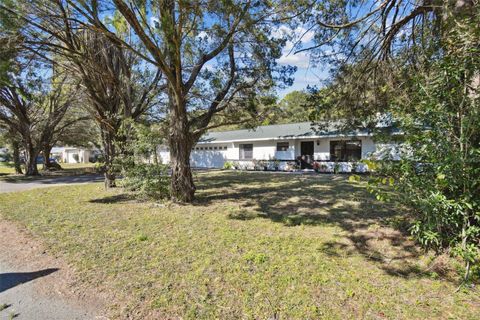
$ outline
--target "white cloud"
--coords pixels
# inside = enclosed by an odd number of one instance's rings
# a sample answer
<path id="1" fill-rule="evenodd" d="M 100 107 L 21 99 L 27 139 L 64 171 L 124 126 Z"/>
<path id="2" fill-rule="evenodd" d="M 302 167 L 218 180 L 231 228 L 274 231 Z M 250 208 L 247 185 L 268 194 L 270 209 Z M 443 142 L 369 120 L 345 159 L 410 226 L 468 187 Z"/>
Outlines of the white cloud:
<path id="1" fill-rule="evenodd" d="M 150 17 L 150 27 L 156 29 L 160 28 L 160 23 L 158 18 L 154 17 Z"/>
<path id="2" fill-rule="evenodd" d="M 310 59 L 307 53 L 303 52 L 294 55 L 294 46 L 299 48 L 310 45 L 315 35 L 314 31 L 310 30 L 307 31 L 307 29 L 303 27 L 298 27 L 293 29 L 285 25 L 283 25 L 273 32 L 273 36 L 279 38 L 283 36 L 288 35 L 292 39 L 286 42 L 285 46 L 283 49 L 283 54 L 281 58 L 276 61 L 280 64 L 296 66 L 301 69 L 308 68 Z"/>
<path id="3" fill-rule="evenodd" d="M 284 36 L 288 36 L 292 38 L 291 43 L 298 43 L 296 42 L 303 44 L 310 42 L 314 38 L 315 34 L 315 32 L 311 30 L 306 31 L 308 30 L 306 28 L 302 27 L 298 27 L 294 29 L 292 29 L 286 25 L 282 25 L 272 33 L 273 37 L 276 38 L 280 38 Z"/>
<path id="4" fill-rule="evenodd" d="M 208 38 L 208 34 L 204 31 L 202 31 L 198 33 L 197 37 L 200 38 Z"/>
<path id="5" fill-rule="evenodd" d="M 284 65 L 289 65 L 296 66 L 301 69 L 305 69 L 309 67 L 309 63 L 310 59 L 305 53 L 292 54 L 294 53 L 288 54 L 289 49 L 288 51 L 283 54 L 281 58 L 277 60 L 278 63 Z"/>
<path id="6" fill-rule="evenodd" d="M 302 43 L 307 43 L 314 39 L 315 34 L 314 31 L 311 30 L 307 31 L 308 30 L 302 27 L 300 27 L 296 29 L 296 35 L 297 33 L 299 38 L 301 37 L 301 39 L 299 39 L 301 42 Z"/>

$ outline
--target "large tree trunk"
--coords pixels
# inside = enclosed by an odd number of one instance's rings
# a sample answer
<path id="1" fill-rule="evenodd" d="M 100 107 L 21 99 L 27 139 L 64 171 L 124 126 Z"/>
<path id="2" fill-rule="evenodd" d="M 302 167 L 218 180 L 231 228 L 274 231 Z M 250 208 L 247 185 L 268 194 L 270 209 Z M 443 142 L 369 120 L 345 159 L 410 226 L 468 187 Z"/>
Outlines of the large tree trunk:
<path id="1" fill-rule="evenodd" d="M 171 118 L 169 144 L 170 148 L 170 162 L 172 170 L 171 183 L 171 197 L 173 201 L 186 202 L 191 202 L 193 201 L 196 188 L 194 184 L 190 164 L 190 158 L 191 148 L 193 144 L 188 128 L 186 118 L 178 117 L 173 116 L 176 113 L 172 113 L 173 117 Z"/>
<path id="2" fill-rule="evenodd" d="M 105 174 L 104 172 L 105 181 L 104 179 L 105 189 L 112 188 L 116 187 L 116 177 L 114 167 L 114 160 L 116 155 L 116 151 L 114 141 L 115 141 L 114 136 L 115 134 L 111 131 L 103 127 L 102 133 L 102 137 L 104 149 L 105 163 Z"/>
<path id="3" fill-rule="evenodd" d="M 37 167 L 37 158 L 38 152 L 34 146 L 30 143 L 26 143 L 25 154 L 25 171 L 26 169 L 25 175 L 30 176 L 34 176 L 39 174 Z"/>
<path id="4" fill-rule="evenodd" d="M 16 141 L 12 141 L 13 157 L 13 159 L 15 171 L 16 174 L 23 174 L 21 166 L 20 155 L 19 147 L 19 143 Z"/>
<path id="5" fill-rule="evenodd" d="M 43 168 L 45 170 L 47 170 L 53 167 L 51 162 L 50 161 L 50 155 L 52 147 L 48 145 L 44 145 L 42 151 L 44 159 Z"/>

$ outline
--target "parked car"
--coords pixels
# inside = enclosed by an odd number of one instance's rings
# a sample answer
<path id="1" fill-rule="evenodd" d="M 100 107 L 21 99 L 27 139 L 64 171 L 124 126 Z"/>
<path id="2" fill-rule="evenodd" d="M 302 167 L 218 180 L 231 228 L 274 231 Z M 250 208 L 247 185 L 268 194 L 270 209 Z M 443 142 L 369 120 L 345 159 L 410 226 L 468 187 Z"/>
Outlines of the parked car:
<path id="1" fill-rule="evenodd" d="M 44 164 L 44 157 L 42 156 L 37 156 L 37 164 Z M 51 158 L 53 157 L 49 158 L 50 163 L 57 163 L 57 159 L 55 158 Z"/>

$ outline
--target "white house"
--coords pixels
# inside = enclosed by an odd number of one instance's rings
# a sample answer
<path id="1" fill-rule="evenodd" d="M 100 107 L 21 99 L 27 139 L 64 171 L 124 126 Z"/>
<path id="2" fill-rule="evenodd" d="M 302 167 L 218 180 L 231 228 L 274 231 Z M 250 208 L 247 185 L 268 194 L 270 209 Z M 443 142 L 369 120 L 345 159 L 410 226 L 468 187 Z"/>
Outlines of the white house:
<path id="1" fill-rule="evenodd" d="M 86 149 L 82 148 L 72 147 L 53 147 L 51 151 L 51 157 L 56 158 L 59 162 L 66 163 L 89 163 L 89 159 L 91 154 L 91 150 Z"/>
<path id="2" fill-rule="evenodd" d="M 310 122 L 262 126 L 252 129 L 217 132 L 210 132 L 204 135 L 193 149 L 191 155 L 191 167 L 206 168 L 222 168 L 227 161 L 233 163 L 235 167 L 251 169 L 260 162 L 262 166 L 277 167 L 281 170 L 296 164 L 302 169 L 309 169 L 320 166 L 326 171 L 333 171 L 335 165 L 341 171 L 351 171 L 353 166 L 358 171 L 365 171 L 366 167 L 357 161 L 385 152 L 391 145 L 377 144 L 368 130 L 354 130 L 349 134 L 344 134 L 333 126 L 319 132 L 312 129 Z M 161 146 L 159 154 L 163 163 L 168 163 L 170 158 L 168 148 Z"/>

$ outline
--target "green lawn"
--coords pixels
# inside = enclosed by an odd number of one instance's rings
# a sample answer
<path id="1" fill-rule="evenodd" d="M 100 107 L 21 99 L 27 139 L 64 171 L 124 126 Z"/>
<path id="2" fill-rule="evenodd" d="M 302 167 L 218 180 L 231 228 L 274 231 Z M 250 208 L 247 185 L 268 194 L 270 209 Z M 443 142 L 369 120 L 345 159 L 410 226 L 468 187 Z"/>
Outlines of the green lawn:
<path id="1" fill-rule="evenodd" d="M 480 312 L 480 293 L 478 289 L 464 289 L 454 293 L 459 281 L 453 265 L 448 258 L 436 259 L 422 253 L 398 228 L 402 226 L 402 210 L 375 202 L 361 185 L 349 183 L 345 176 L 326 175 L 310 176 L 253 173 L 217 172 L 197 174 L 197 202 L 191 205 L 159 204 L 136 201 L 120 191 L 104 191 L 101 184 L 41 189 L 15 194 L 0 194 L 0 213 L 4 218 L 17 221 L 46 242 L 50 252 L 64 256 L 75 268 L 84 282 L 115 293 L 119 303 L 112 308 L 114 315 L 121 317 L 132 315 L 136 318 L 241 319 L 343 319 L 347 318 L 388 319 L 450 318 L 455 319 L 477 319 Z"/>
<path id="2" fill-rule="evenodd" d="M 72 164 L 66 163 L 61 163 L 62 170 L 58 171 L 43 171 L 43 165 L 38 163 L 37 167 L 41 176 L 47 176 L 70 175 L 75 175 L 95 172 L 95 163 L 89 163 L 85 164 L 81 163 Z M 19 181 L 27 179 L 34 179 L 37 177 L 26 177 L 22 175 L 15 175 L 13 163 L 0 162 L 0 179 L 6 180 Z"/>
<path id="3" fill-rule="evenodd" d="M 15 171 L 14 170 L 13 164 L 8 162 L 0 162 L 0 176 L 4 175 L 13 174 L 14 174 Z"/>

